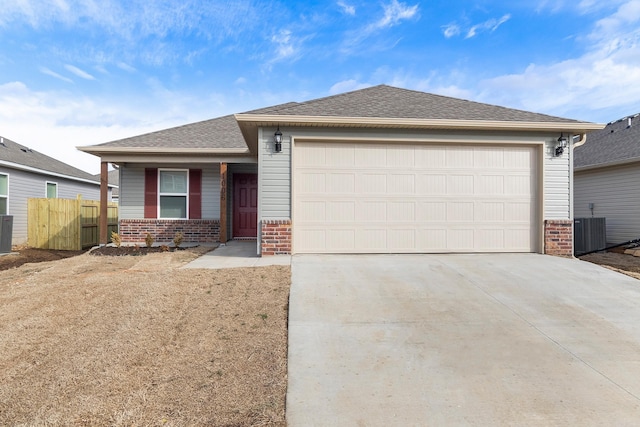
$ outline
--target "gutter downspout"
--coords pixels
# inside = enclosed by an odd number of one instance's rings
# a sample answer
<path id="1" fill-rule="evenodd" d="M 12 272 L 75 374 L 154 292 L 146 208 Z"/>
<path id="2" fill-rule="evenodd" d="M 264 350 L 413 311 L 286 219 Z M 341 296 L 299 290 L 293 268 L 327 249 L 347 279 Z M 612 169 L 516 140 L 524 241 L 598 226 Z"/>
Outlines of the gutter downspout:
<path id="1" fill-rule="evenodd" d="M 581 146 L 585 143 L 587 138 L 587 134 L 585 133 L 584 132 L 581 136 L 581 138 L 578 142 L 574 143 L 573 147 L 576 148 Z"/>

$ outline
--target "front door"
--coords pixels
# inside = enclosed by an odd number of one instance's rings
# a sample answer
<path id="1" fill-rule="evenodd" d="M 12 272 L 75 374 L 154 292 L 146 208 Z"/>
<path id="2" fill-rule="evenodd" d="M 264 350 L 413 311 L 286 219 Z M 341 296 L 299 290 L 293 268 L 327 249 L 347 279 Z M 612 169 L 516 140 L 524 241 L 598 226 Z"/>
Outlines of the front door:
<path id="1" fill-rule="evenodd" d="M 257 194 L 258 190 L 257 179 L 257 174 L 233 174 L 233 238 L 257 238 Z"/>

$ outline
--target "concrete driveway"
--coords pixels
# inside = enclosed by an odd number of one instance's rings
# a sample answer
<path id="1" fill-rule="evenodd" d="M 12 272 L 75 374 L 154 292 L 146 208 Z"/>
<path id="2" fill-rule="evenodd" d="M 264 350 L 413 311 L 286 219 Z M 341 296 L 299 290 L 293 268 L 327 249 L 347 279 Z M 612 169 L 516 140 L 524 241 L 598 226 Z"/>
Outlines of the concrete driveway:
<path id="1" fill-rule="evenodd" d="M 632 426 L 640 424 L 640 281 L 582 261 L 532 254 L 488 255 L 306 255 L 293 257 L 289 328 L 289 382 L 287 400 L 287 418 L 289 427 L 313 426 L 572 425 Z"/>

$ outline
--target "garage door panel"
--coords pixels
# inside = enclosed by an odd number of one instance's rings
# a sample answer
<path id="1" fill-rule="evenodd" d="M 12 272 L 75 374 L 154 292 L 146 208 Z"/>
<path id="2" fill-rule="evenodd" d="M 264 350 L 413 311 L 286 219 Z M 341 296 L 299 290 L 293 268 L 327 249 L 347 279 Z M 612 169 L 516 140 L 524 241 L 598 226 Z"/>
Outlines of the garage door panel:
<path id="1" fill-rule="evenodd" d="M 441 195 L 446 194 L 446 176 L 441 174 L 427 174 L 421 173 L 416 176 L 416 193 L 418 196 Z"/>
<path id="2" fill-rule="evenodd" d="M 356 220 L 361 223 L 370 222 L 378 222 L 385 223 L 387 220 L 387 201 L 361 201 L 356 212 Z"/>
<path id="3" fill-rule="evenodd" d="M 402 194 L 413 195 L 415 192 L 415 175 L 412 173 L 393 173 L 388 176 L 388 182 L 387 191 L 388 191 L 394 194 Z"/>
<path id="4" fill-rule="evenodd" d="M 495 195 L 503 195 L 505 186 L 504 185 L 505 177 L 502 175 L 483 175 L 485 174 L 476 176 L 474 189 L 476 194 Z"/>
<path id="5" fill-rule="evenodd" d="M 416 207 L 414 202 L 391 201 L 387 203 L 387 220 L 389 223 L 406 222 L 415 222 L 415 211 Z"/>
<path id="6" fill-rule="evenodd" d="M 474 168 L 491 169 L 504 169 L 504 148 L 486 147 L 478 147 L 473 150 L 474 158 Z"/>
<path id="7" fill-rule="evenodd" d="M 446 151 L 444 147 L 438 146 L 432 146 L 414 150 L 414 167 L 417 169 L 427 170 L 435 168 L 442 168 L 446 161 Z"/>
<path id="8" fill-rule="evenodd" d="M 294 150 L 293 252 L 355 253 L 432 252 L 532 252 L 536 250 L 537 195 L 535 191 L 536 175 L 536 151 L 535 147 L 406 145 L 402 146 L 367 144 L 314 143 L 298 143 Z M 315 153 L 323 153 L 327 164 L 322 165 L 306 151 L 312 145 Z M 336 161 L 347 152 L 347 160 Z"/>
<path id="9" fill-rule="evenodd" d="M 357 174 L 356 181 L 356 192 L 362 194 L 387 194 L 387 175 L 380 173 L 367 173 Z"/>
<path id="10" fill-rule="evenodd" d="M 474 160 L 474 152 L 467 147 L 461 146 L 457 147 L 453 146 L 454 147 L 447 147 L 445 153 L 446 167 L 451 168 L 462 168 L 469 169 L 473 168 Z"/>
<path id="11" fill-rule="evenodd" d="M 444 223 L 446 220 L 447 208 L 447 204 L 444 202 L 439 202 L 435 201 L 433 202 L 421 202 L 418 206 L 418 210 L 416 216 L 416 220 L 422 224 L 430 222 L 437 222 Z"/>
<path id="12" fill-rule="evenodd" d="M 353 201 L 336 201 L 334 202 L 326 202 L 326 221 L 330 223 L 341 222 L 354 222 L 355 220 L 356 203 Z"/>
<path id="13" fill-rule="evenodd" d="M 453 174 L 447 176 L 447 194 L 455 196 L 464 195 L 473 195 L 475 186 L 474 185 L 474 176 L 469 174 Z"/>

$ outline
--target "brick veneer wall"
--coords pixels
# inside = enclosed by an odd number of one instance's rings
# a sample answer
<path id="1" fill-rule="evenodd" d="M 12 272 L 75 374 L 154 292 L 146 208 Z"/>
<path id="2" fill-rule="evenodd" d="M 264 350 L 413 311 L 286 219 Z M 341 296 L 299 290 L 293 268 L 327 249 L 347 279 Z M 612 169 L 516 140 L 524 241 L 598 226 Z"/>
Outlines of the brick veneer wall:
<path id="1" fill-rule="evenodd" d="M 292 249 L 291 232 L 291 220 L 264 220 L 261 224 L 261 252 L 263 256 L 268 255 L 290 254 Z"/>
<path id="2" fill-rule="evenodd" d="M 568 257 L 573 257 L 573 221 L 569 220 L 545 220 L 545 232 L 544 234 L 545 254 Z"/>
<path id="3" fill-rule="evenodd" d="M 176 220 L 154 219 L 123 220 L 119 220 L 119 234 L 123 242 L 133 243 L 136 242 L 144 242 L 147 233 L 151 234 L 157 243 L 167 243 L 171 242 L 178 231 L 184 233 L 184 242 L 203 243 L 210 243 L 219 241 L 220 224 L 219 220 Z"/>

